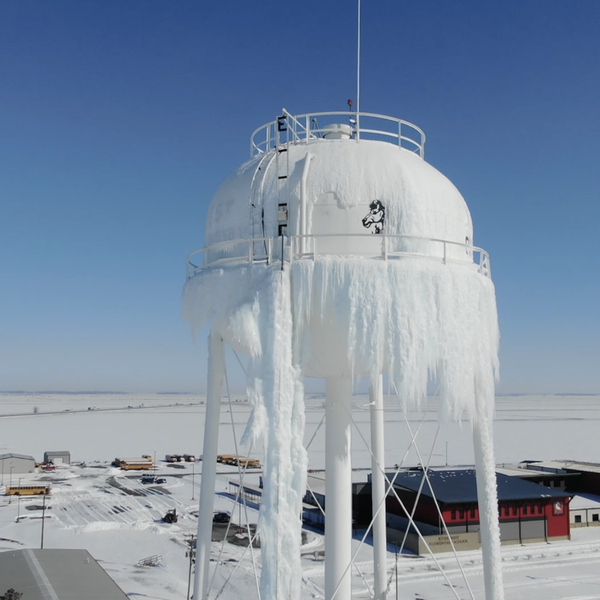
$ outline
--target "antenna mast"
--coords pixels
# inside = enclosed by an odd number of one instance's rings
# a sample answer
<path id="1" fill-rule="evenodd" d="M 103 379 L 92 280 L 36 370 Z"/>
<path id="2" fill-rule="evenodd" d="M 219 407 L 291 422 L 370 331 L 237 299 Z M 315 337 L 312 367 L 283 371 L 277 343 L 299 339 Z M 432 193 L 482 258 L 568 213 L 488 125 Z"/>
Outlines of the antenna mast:
<path id="1" fill-rule="evenodd" d="M 356 136 L 357 143 L 360 139 L 360 72 L 361 50 L 361 0 L 358 0 L 357 23 L 357 72 L 356 115 Z"/>

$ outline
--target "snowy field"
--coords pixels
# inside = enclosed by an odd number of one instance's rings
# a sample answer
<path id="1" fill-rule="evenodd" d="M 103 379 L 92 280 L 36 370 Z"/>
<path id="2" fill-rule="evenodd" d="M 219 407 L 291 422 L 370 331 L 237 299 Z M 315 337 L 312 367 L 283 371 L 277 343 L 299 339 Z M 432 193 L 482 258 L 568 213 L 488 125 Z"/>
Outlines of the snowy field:
<path id="1" fill-rule="evenodd" d="M 85 466 L 60 466 L 56 472 L 21 476 L 21 483 L 43 479 L 53 483 L 45 530 L 45 547 L 87 548 L 97 559 L 131 598 L 165 600 L 186 599 L 189 569 L 186 540 L 195 532 L 197 503 L 203 463 L 182 463 L 176 468 L 162 461 L 167 453 L 201 454 L 205 408 L 204 399 L 194 395 L 45 394 L 0 394 L 0 452 L 30 454 L 41 462 L 45 450 L 70 450 L 73 462 L 85 462 Z M 600 447 L 597 442 L 600 396 L 514 396 L 498 398 L 495 425 L 497 463 L 515 463 L 524 460 L 570 459 L 600 462 Z M 573 529 L 571 542 L 503 547 L 506 600 L 537 599 L 588 600 L 600 598 L 600 528 Z M 438 424 L 434 401 L 427 412 L 404 415 L 393 400 L 386 401 L 386 465 L 423 463 L 461 465 L 473 463 L 470 425 Z M 398 560 L 399 597 L 428 600 L 465 599 L 484 597 L 480 552 L 460 554 L 467 585 L 452 555 L 437 555 L 436 560 L 402 555 Z M 243 547 L 214 542 L 213 554 L 219 566 L 212 585 L 211 599 L 220 592 L 223 600 L 258 598 L 252 565 L 260 562 L 260 554 Z M 39 547 L 41 533 L 40 498 L 19 500 L 0 496 L 0 551 L 28 546 Z M 219 451 L 234 455 L 250 412 L 243 397 L 222 404 Z M 306 402 L 306 439 L 311 469 L 324 467 L 323 398 L 308 396 Z M 302 564 L 304 598 L 323 598 L 323 564 L 311 551 L 323 549 L 320 535 L 309 531 Z M 142 485 L 138 475 L 127 474 L 109 465 L 115 456 L 136 456 L 157 454 L 158 475 L 166 479 L 165 485 Z M 366 397 L 356 396 L 354 413 L 353 458 L 355 468 L 368 468 L 369 415 Z M 257 523 L 257 511 L 234 506 L 228 494 L 228 481 L 238 479 L 237 468 L 221 466 L 215 508 L 232 512 L 234 522 Z M 371 546 L 355 541 L 354 598 L 368 598 L 372 579 L 370 568 Z M 395 597 L 395 556 L 390 546 L 388 569 L 391 580 L 389 598 Z M 180 516 L 178 524 L 163 524 L 160 517 L 174 507 Z M 156 555 L 162 559 L 156 567 L 136 566 L 141 559 Z M 409 451 L 411 437 L 418 432 L 419 455 L 413 450 Z M 246 474 L 245 482 L 257 483 L 259 473 Z M 10 474 L 2 473 L 3 485 L 9 485 Z M 252 455 L 262 460 L 259 448 Z"/>

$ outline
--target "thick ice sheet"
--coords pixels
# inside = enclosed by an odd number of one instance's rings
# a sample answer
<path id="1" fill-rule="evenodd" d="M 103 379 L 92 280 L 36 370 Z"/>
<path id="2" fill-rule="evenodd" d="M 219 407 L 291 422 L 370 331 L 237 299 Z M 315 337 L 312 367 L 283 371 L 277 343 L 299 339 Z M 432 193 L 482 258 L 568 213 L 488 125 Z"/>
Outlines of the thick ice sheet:
<path id="1" fill-rule="evenodd" d="M 324 377 L 376 376 L 386 372 L 405 410 L 422 406 L 431 380 L 438 381 L 441 417 L 466 418 L 483 426 L 475 428 L 481 478 L 480 494 L 493 522 L 496 508 L 494 478 L 485 476 L 485 466 L 492 473 L 493 455 L 490 421 L 493 415 L 494 383 L 498 368 L 498 331 L 493 283 L 469 266 L 446 265 L 432 259 L 415 257 L 386 261 L 327 256 L 314 260 L 299 260 L 283 268 L 261 265 L 208 269 L 188 281 L 184 291 L 183 314 L 196 332 L 208 321 L 224 340 L 250 357 L 248 388 L 253 412 L 246 435 L 255 443 L 261 439 L 265 448 L 265 500 L 260 512 L 263 565 L 261 588 L 271 597 L 298 598 L 299 574 L 296 568 L 299 539 L 299 519 L 306 467 L 305 453 L 302 447 L 304 424 L 302 382 L 307 365 L 313 371 L 321 369 Z"/>

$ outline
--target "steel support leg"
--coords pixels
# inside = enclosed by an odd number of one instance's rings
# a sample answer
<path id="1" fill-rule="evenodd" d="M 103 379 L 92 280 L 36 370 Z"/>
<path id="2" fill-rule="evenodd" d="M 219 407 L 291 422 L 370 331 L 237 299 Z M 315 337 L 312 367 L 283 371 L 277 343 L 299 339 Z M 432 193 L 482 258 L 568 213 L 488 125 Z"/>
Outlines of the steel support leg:
<path id="1" fill-rule="evenodd" d="M 352 391 L 352 381 L 348 379 L 331 379 L 326 380 L 326 475 L 325 572 L 325 600 L 348 600 L 351 596 L 351 568 L 352 514 L 351 428 L 350 414 Z"/>
<path id="2" fill-rule="evenodd" d="M 502 566 L 496 477 L 493 444 L 492 424 L 486 407 L 483 402 L 478 400 L 476 419 L 473 424 L 473 438 L 480 525 L 485 591 L 486 600 L 504 600 L 504 594 L 502 576 Z"/>
<path id="3" fill-rule="evenodd" d="M 386 484 L 383 470 L 385 465 L 384 420 L 382 388 L 382 376 L 380 375 L 370 381 L 370 414 L 371 438 L 372 500 L 373 522 L 372 534 L 373 538 L 374 580 L 374 600 L 386 600 L 386 584 L 387 576 L 386 561 L 387 551 L 386 528 L 385 493 Z"/>
<path id="4" fill-rule="evenodd" d="M 208 372 L 207 391 L 207 402 L 203 449 L 201 484 L 199 504 L 197 546 L 194 588 L 194 600 L 205 600 L 208 593 L 210 557 L 211 553 L 212 526 L 216 480 L 216 473 L 220 411 L 224 370 L 224 346 L 223 341 L 217 332 L 212 331 L 209 338 Z"/>

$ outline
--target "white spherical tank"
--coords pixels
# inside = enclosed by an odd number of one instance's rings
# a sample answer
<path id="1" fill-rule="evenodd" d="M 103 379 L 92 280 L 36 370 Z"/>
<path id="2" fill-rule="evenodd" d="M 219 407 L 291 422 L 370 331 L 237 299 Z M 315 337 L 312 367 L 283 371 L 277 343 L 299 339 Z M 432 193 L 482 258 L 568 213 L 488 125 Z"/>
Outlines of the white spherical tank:
<path id="1" fill-rule="evenodd" d="M 233 173 L 217 191 L 208 210 L 205 235 L 206 246 L 228 241 L 278 236 L 278 206 L 283 199 L 289 213 L 286 236 L 318 236 L 317 249 L 318 254 L 357 255 L 378 253 L 377 238 L 369 239 L 369 235 L 404 236 L 390 241 L 390 251 L 411 251 L 434 257 L 443 257 L 445 240 L 447 258 L 471 262 L 469 247 L 472 242 L 472 222 L 467 205 L 455 186 L 442 174 L 414 153 L 391 143 L 367 140 L 321 138 L 289 146 L 284 156 L 277 156 L 276 148 L 254 157 Z M 236 255 L 239 250 L 231 247 L 211 256 L 212 260 Z M 285 162 L 284 168 L 275 164 Z M 335 240 L 327 236 L 341 236 Z"/>
<path id="2" fill-rule="evenodd" d="M 219 418 L 225 369 L 224 345 L 248 356 L 246 373 L 248 399 L 253 409 L 245 435 L 250 444 L 262 443 L 264 450 L 264 491 L 261 503 L 261 598 L 300 598 L 301 504 L 307 489 L 308 454 L 304 445 L 304 377 L 325 378 L 325 493 L 327 500 L 324 597 L 328 600 L 352 597 L 352 470 L 351 449 L 353 379 L 368 381 L 371 430 L 374 598 L 385 600 L 386 582 L 386 498 L 383 386 L 385 373 L 403 407 L 420 406 L 433 379 L 438 384 L 442 416 L 471 418 L 480 506 L 485 585 L 487 600 L 502 600 L 497 502 L 491 428 L 498 345 L 497 312 L 487 253 L 473 246 L 472 220 L 464 199 L 450 181 L 424 160 L 424 133 L 415 126 L 398 119 L 371 114 L 321 113 L 294 117 L 285 111 L 273 122 L 256 130 L 251 139 L 251 158 L 226 180 L 210 203 L 206 220 L 205 247 L 189 255 L 183 314 L 196 332 L 209 321 L 210 334 L 203 472 L 198 525 L 198 556 L 194 597 L 208 597 L 213 501 L 215 489 Z"/>
<path id="3" fill-rule="evenodd" d="M 290 132 L 286 129 L 286 143 L 282 142 L 283 134 L 278 135 L 276 121 L 270 139 L 255 156 L 235 171 L 217 191 L 208 210 L 205 234 L 205 265 L 237 263 L 241 256 L 251 255 L 252 261 L 285 259 L 293 261 L 331 256 L 354 258 L 390 258 L 417 257 L 437 261 L 473 264 L 473 232 L 471 216 L 463 197 L 450 181 L 422 158 L 424 137 L 417 143 L 398 135 L 391 138 L 393 142 L 352 137 L 350 125 L 338 123 L 328 124 L 316 132 L 304 131 L 289 142 Z M 348 359 L 345 345 L 347 324 L 332 318 L 311 319 L 306 376 L 322 377 L 360 375 L 365 369 Z M 223 332 L 228 343 L 247 354 L 239 340 L 232 340 Z M 419 132 L 417 127 L 382 116 L 382 120 L 400 123 Z M 291 127 L 299 122 L 289 115 L 284 127 Z M 402 146 L 407 140 L 416 152 Z M 281 234 L 282 243 L 273 242 Z M 322 311 L 316 305 L 314 313 Z"/>

